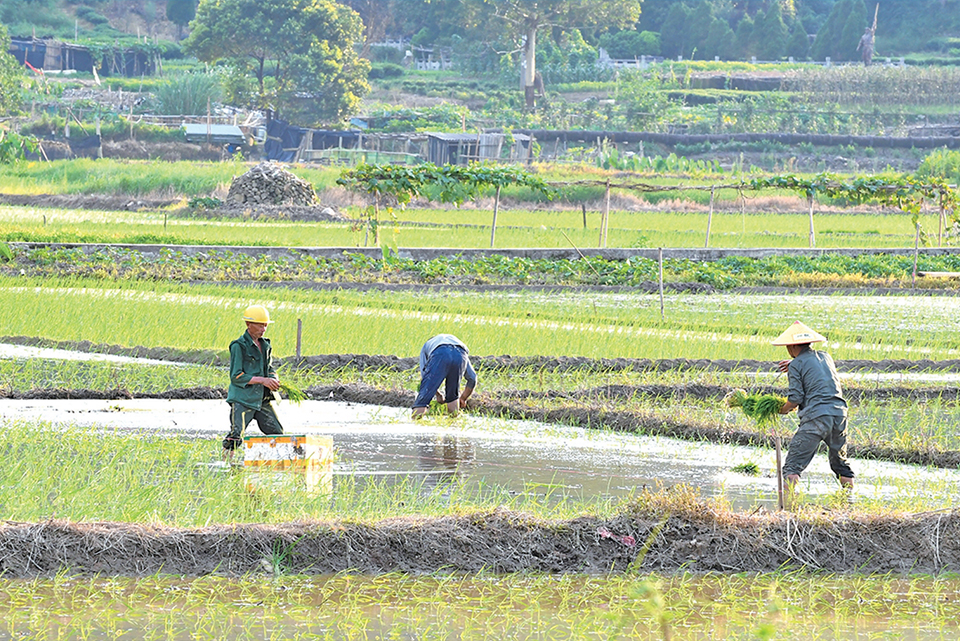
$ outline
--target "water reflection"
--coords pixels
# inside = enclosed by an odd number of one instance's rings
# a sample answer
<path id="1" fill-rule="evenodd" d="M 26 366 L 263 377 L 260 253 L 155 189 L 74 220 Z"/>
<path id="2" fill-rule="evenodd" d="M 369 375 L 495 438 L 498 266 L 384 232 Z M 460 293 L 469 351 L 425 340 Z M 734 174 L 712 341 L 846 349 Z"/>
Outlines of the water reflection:
<path id="1" fill-rule="evenodd" d="M 476 448 L 471 439 L 449 434 L 438 434 L 431 440 L 419 440 L 416 445 L 417 457 L 417 469 L 424 472 L 423 487 L 424 491 L 434 491 L 442 482 L 449 483 L 460 477 L 461 465 L 468 465 L 475 460 Z"/>

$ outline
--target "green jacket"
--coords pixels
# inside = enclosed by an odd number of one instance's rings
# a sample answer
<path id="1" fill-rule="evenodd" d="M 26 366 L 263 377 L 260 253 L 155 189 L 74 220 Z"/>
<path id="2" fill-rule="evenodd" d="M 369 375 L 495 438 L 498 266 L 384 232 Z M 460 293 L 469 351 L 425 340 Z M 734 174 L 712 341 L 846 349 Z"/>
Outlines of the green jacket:
<path id="1" fill-rule="evenodd" d="M 269 392 L 263 385 L 248 385 L 253 376 L 269 377 L 275 377 L 275 371 L 271 362 L 271 348 L 269 339 L 261 338 L 260 343 L 262 350 L 257 347 L 249 333 L 245 331 L 244 334 L 230 344 L 230 382 L 227 399 L 227 403 L 238 403 L 251 409 L 259 410 L 262 406 L 264 394 Z"/>

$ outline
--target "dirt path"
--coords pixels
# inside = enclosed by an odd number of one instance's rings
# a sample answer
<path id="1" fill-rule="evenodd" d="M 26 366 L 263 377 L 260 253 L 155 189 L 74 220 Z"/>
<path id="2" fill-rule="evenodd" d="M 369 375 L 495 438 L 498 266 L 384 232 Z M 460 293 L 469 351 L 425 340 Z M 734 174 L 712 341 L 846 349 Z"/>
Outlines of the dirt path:
<path id="1" fill-rule="evenodd" d="M 340 572 L 384 573 L 465 572 L 601 573 L 634 571 L 765 572 L 801 569 L 842 573 L 930 574 L 960 571 L 960 513 L 955 511 L 903 517 L 866 517 L 841 513 L 800 517 L 786 513 L 746 515 L 719 511 L 705 504 L 688 504 L 680 509 L 670 504 L 626 511 L 606 519 L 587 516 L 567 521 L 543 521 L 521 513 L 500 511 L 433 518 L 410 517 L 394 518 L 370 524 L 347 522 L 269 525 L 247 524 L 198 528 L 183 528 L 114 523 L 73 523 L 57 521 L 0 524 L 0 576 L 7 578 L 51 577 L 59 573 L 137 576 L 272 573 L 277 561 L 286 573 L 322 574 Z"/>

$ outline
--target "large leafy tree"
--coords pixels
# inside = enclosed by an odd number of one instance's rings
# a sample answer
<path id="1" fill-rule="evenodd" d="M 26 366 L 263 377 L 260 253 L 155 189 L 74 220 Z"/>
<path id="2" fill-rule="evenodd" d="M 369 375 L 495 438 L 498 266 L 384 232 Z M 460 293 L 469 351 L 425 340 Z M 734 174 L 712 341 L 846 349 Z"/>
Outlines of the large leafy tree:
<path id="1" fill-rule="evenodd" d="M 201 0 L 184 48 L 203 62 L 225 61 L 236 68 L 251 69 L 256 81 L 256 103 L 262 107 L 273 107 L 281 115 L 305 124 L 341 119 L 357 108 L 360 99 L 368 89 L 366 78 L 370 63 L 359 58 L 354 46 L 362 37 L 363 26 L 358 14 L 349 8 L 328 0 Z"/>
<path id="2" fill-rule="evenodd" d="M 490 17 L 508 26 L 510 32 L 519 43 L 518 49 L 522 54 L 524 63 L 522 80 L 528 107 L 533 107 L 535 103 L 536 55 L 537 34 L 540 30 L 549 28 L 568 29 L 597 26 L 618 27 L 634 26 L 639 18 L 642 0 L 464 0 L 475 10 L 474 17 L 479 20 Z"/>
<path id="3" fill-rule="evenodd" d="M 23 71 L 21 66 L 12 55 L 8 53 L 10 46 L 10 38 L 5 26 L 0 23 L 0 115 L 4 116 L 18 112 L 21 106 L 21 93 L 23 78 Z"/>
<path id="4" fill-rule="evenodd" d="M 182 39 L 182 30 L 196 16 L 197 0 L 167 0 L 166 9 L 166 18 L 178 26 L 177 40 Z"/>

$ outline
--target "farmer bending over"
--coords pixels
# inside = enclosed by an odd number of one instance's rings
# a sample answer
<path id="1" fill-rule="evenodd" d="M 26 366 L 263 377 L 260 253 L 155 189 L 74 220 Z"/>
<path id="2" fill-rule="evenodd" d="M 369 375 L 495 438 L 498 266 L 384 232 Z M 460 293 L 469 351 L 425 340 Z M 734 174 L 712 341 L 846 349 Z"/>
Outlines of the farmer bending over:
<path id="1" fill-rule="evenodd" d="M 785 346 L 792 359 L 779 362 L 779 371 L 788 372 L 789 382 L 788 400 L 779 412 L 784 415 L 798 408 L 799 426 L 791 440 L 783 469 L 785 496 L 791 496 L 804 469 L 808 466 L 822 441 L 828 446 L 830 466 L 843 488 L 853 490 L 854 474 L 847 461 L 846 448 L 847 407 L 833 360 L 826 352 L 812 349 L 810 344 L 827 340 L 797 320 L 772 343 Z"/>
<path id="2" fill-rule="evenodd" d="M 466 402 L 476 387 L 477 377 L 469 359 L 467 346 L 454 336 L 447 334 L 440 334 L 430 339 L 424 344 L 419 357 L 419 367 L 421 378 L 418 395 L 413 408 L 413 418 L 417 419 L 423 416 L 426 412 L 431 400 L 435 397 L 441 403 L 446 403 L 449 415 L 456 415 L 460 409 L 466 407 Z M 466 385 L 462 393 L 458 390 L 461 376 L 466 380 Z M 439 390 L 440 384 L 446 382 L 443 396 Z"/>
<path id="3" fill-rule="evenodd" d="M 254 305 L 247 308 L 242 317 L 246 324 L 246 331 L 230 344 L 230 379 L 227 401 L 230 406 L 230 430 L 223 442 L 223 460 L 230 462 L 236 449 L 241 446 L 243 432 L 252 420 L 256 420 L 260 431 L 266 434 L 283 434 L 283 429 L 271 404 L 273 392 L 279 390 L 280 384 L 271 362 L 271 348 L 269 339 L 263 337 L 270 320 L 268 311 L 262 306 Z"/>

